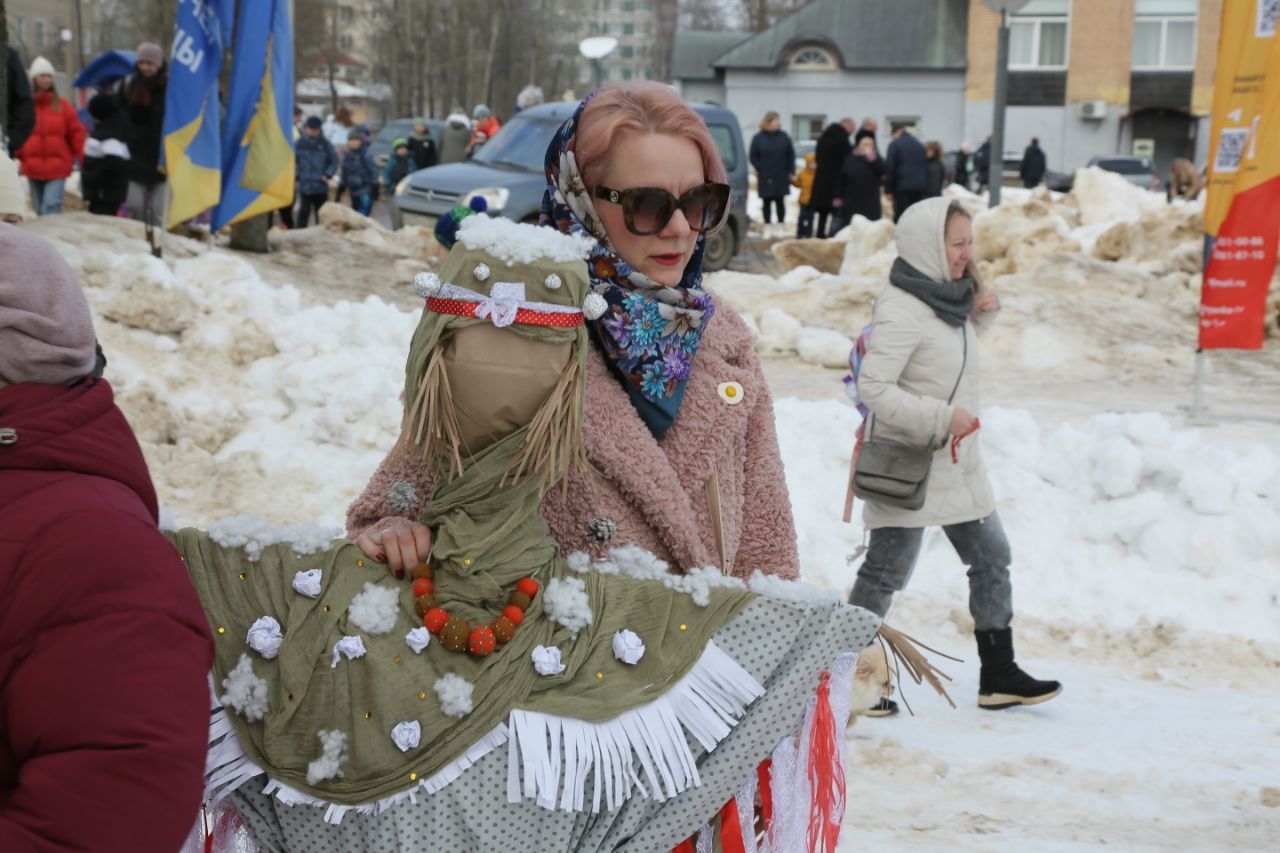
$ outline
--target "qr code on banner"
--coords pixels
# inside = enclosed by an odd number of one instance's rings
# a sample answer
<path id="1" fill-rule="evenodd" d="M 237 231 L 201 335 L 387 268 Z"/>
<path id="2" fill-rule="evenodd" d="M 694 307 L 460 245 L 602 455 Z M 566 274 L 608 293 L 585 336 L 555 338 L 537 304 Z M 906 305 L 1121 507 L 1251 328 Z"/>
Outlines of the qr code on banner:
<path id="1" fill-rule="evenodd" d="M 1280 0 L 1257 0 L 1257 23 L 1256 36 L 1260 38 L 1269 37 L 1275 35 L 1280 17 Z"/>
<path id="2" fill-rule="evenodd" d="M 1230 128 L 1222 130 L 1217 150 L 1214 165 L 1214 171 L 1218 173 L 1232 173 L 1238 171 L 1240 163 L 1244 155 L 1250 132 L 1249 128 Z"/>

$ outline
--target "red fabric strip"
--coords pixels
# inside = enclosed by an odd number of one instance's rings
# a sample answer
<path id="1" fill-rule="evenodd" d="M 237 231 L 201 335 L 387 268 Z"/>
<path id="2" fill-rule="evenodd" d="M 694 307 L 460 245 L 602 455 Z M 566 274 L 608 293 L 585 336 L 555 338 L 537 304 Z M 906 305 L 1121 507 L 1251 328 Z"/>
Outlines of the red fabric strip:
<path id="1" fill-rule="evenodd" d="M 758 779 L 758 786 L 765 831 L 767 832 L 771 824 L 773 811 L 772 803 L 771 774 L 772 763 L 770 758 L 766 758 L 758 767 L 757 771 Z"/>
<path id="2" fill-rule="evenodd" d="M 724 853 L 745 853 L 745 846 L 736 798 L 731 798 L 720 811 L 721 827 L 721 846 Z"/>
<path id="3" fill-rule="evenodd" d="M 673 847 L 672 853 L 696 853 L 696 848 L 693 836 L 683 841 L 674 848 Z"/>
<path id="4" fill-rule="evenodd" d="M 520 307 L 517 311 L 515 322 L 522 325 L 531 325 L 562 328 L 573 328 L 584 324 L 583 316 L 580 312 L 566 313 L 544 312 Z M 475 317 L 478 303 L 432 297 L 427 300 L 427 309 L 437 313 L 463 317 Z"/>

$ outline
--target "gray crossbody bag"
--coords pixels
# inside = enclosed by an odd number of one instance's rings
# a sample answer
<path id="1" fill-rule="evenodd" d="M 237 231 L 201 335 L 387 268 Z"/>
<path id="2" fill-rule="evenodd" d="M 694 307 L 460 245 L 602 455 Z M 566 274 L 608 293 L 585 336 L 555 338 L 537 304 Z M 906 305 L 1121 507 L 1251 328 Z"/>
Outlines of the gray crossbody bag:
<path id="1" fill-rule="evenodd" d="M 876 440 L 873 435 L 876 417 L 872 413 L 866 441 L 858 457 L 853 478 L 852 491 L 865 501 L 911 510 L 917 510 L 924 506 L 935 447 L 919 448 L 885 440 Z M 964 329 L 964 352 L 960 374 L 947 401 L 948 406 L 953 401 L 967 365 L 967 329 Z"/>

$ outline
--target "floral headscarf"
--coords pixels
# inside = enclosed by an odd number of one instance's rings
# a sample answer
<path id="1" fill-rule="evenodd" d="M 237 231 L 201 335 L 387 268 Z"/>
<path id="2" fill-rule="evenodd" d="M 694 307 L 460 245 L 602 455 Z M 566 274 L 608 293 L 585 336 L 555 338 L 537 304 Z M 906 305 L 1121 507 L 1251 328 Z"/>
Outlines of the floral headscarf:
<path id="1" fill-rule="evenodd" d="M 540 224 L 559 228 L 562 232 L 588 234 L 599 243 L 587 262 L 592 291 L 604 297 L 609 309 L 590 325 L 594 337 L 654 437 L 661 438 L 676 419 L 694 358 L 703 334 L 715 311 L 712 296 L 701 288 L 705 235 L 700 235 L 679 284 L 672 288 L 651 280 L 625 262 L 613 249 L 578 168 L 574 152 L 579 119 L 592 96 L 588 96 L 557 132 L 547 150 L 544 168 L 548 183 L 542 203 Z"/>

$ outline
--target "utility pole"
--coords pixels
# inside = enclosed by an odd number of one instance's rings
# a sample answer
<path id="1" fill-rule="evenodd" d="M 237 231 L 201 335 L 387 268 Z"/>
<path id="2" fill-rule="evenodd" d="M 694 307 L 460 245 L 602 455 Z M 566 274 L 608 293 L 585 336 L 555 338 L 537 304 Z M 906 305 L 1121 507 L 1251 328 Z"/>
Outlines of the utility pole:
<path id="1" fill-rule="evenodd" d="M 1030 0 L 983 0 L 985 6 L 1002 17 L 998 33 L 995 88 L 993 108 L 993 124 L 988 178 L 989 196 L 989 207 L 997 207 L 1000 203 L 1004 166 L 1004 139 L 1008 84 L 1008 59 L 1010 36 L 1007 16 L 1025 6 Z"/>

